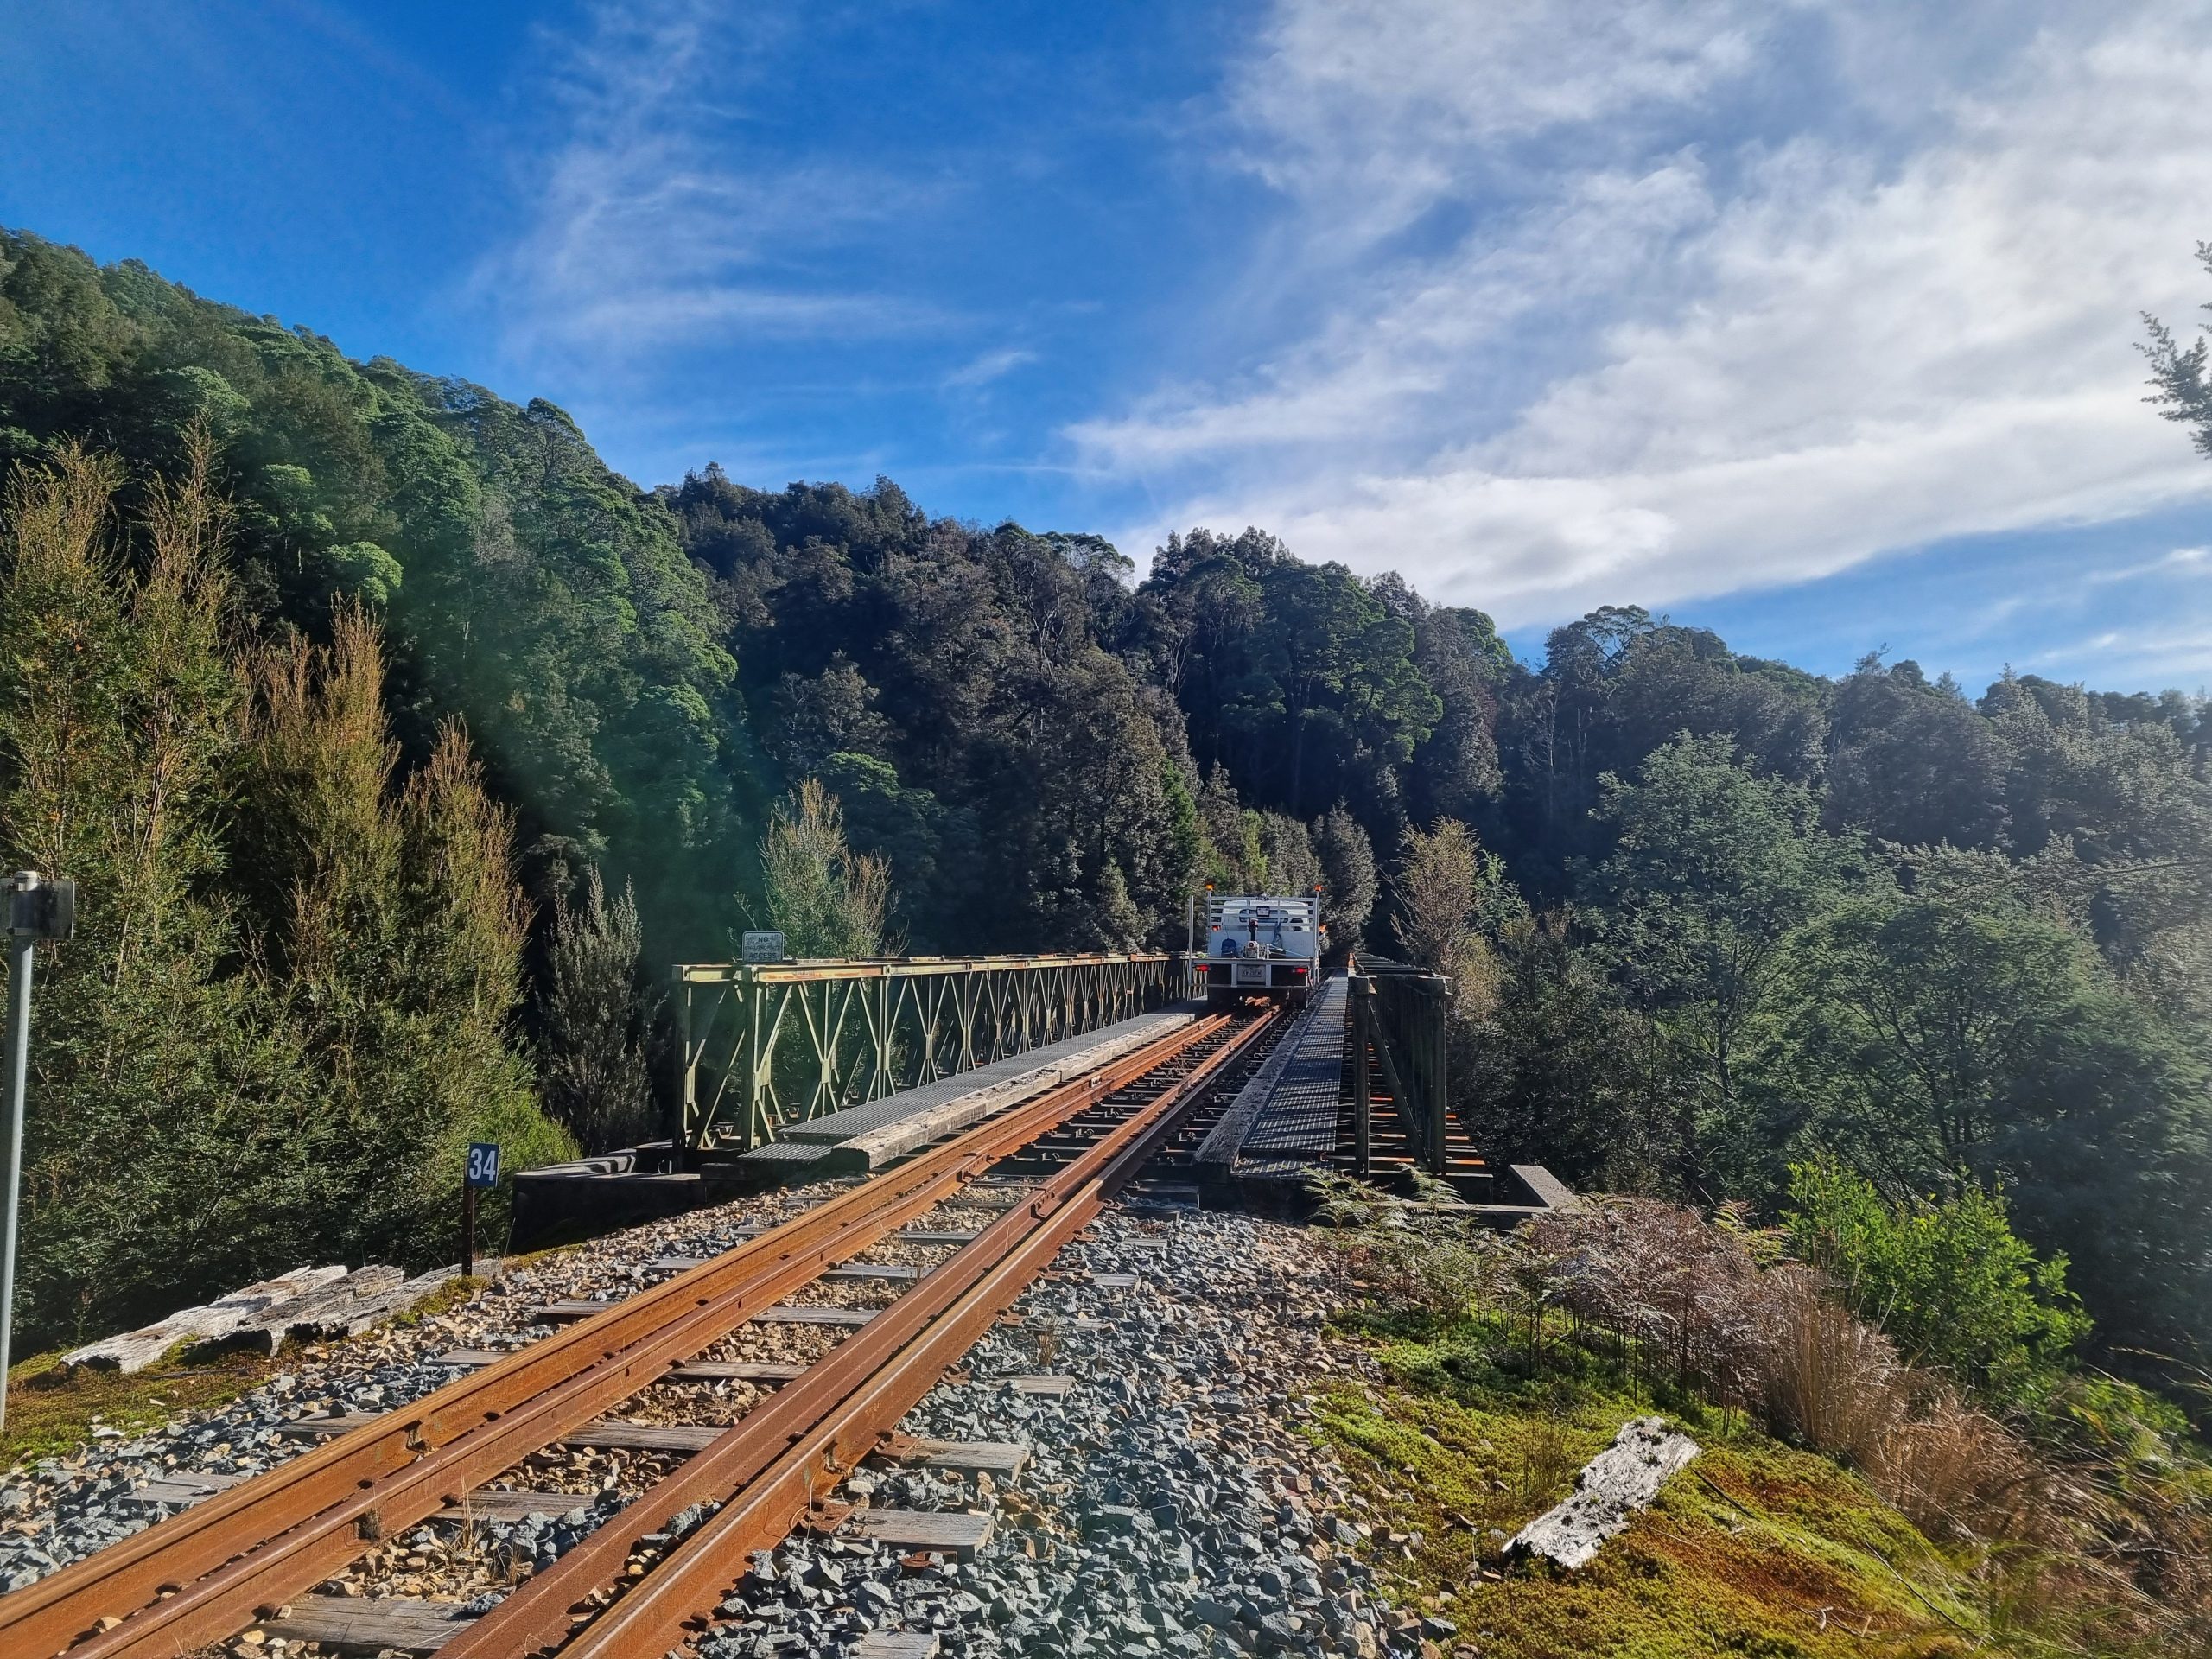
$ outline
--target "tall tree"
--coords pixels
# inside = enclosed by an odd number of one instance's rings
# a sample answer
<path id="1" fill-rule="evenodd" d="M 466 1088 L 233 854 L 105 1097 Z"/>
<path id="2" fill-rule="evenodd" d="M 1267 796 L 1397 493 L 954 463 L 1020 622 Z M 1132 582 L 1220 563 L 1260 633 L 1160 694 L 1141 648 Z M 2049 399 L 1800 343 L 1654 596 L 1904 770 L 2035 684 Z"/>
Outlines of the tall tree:
<path id="1" fill-rule="evenodd" d="M 1310 836 L 1324 885 L 1322 914 L 1333 949 L 1351 950 L 1358 947 L 1377 898 L 1377 870 L 1372 846 L 1364 830 L 1340 802 L 1310 826 Z"/>
<path id="2" fill-rule="evenodd" d="M 1841 1150 L 1893 1200 L 2005 1185 L 2023 1234 L 2044 1252 L 2065 1251 L 2108 1349 L 2134 1344 L 2182 1356 L 2202 1355 L 2212 1342 L 2212 1249 L 2199 1222 L 2212 1202 L 2212 1112 L 2203 1050 L 2113 985 L 2088 941 L 2005 896 L 1969 905 L 1955 897 L 1879 895 L 1849 903 L 1808 930 L 1793 955 L 1769 1090 L 1805 1116 L 1801 1133 Z"/>
<path id="3" fill-rule="evenodd" d="M 1929 682 L 1911 660 L 1888 666 L 1869 655 L 1836 687 L 1830 699 L 1828 780 L 1824 820 L 1832 830 L 1859 830 L 1876 838 L 1909 846 L 1948 845 L 1971 849 L 1999 845 L 2008 826 L 2004 744 L 1998 734 L 1948 678 Z"/>
<path id="4" fill-rule="evenodd" d="M 683 556 L 672 516 L 605 467 L 564 412 L 542 401 L 520 409 L 467 383 L 411 372 L 389 359 L 349 361 L 328 339 L 198 298 L 133 262 L 106 267 L 25 234 L 0 232 L 0 454 L 41 455 L 73 438 L 120 455 L 129 465 L 118 487 L 130 535 L 145 478 L 181 468 L 195 430 L 213 441 L 212 467 L 235 503 L 227 561 L 232 602 L 245 620 L 289 623 L 321 639 L 342 606 L 361 601 L 379 611 L 396 670 L 387 688 L 396 734 L 411 761 L 428 757 L 445 719 L 463 718 L 527 837 L 559 837 L 636 880 L 647 925 L 670 954 L 718 937 L 730 913 L 720 873 L 739 855 L 735 817 L 757 794 L 708 584 Z"/>
<path id="5" fill-rule="evenodd" d="M 1518 910 L 1518 898 L 1505 880 L 1501 860 L 1484 853 L 1469 827 L 1454 820 L 1442 820 L 1427 831 L 1409 826 L 1400 858 L 1389 878 L 1395 932 L 1408 962 L 1451 979 L 1455 1018 L 1464 1024 L 1486 1019 L 1495 1001 L 1498 973 L 1491 943 L 1499 918 Z"/>
<path id="6" fill-rule="evenodd" d="M 488 800 L 457 732 L 402 784 L 385 717 L 376 630 L 359 612 L 340 612 L 334 646 L 253 646 L 230 607 L 224 542 L 230 515 L 212 486 L 213 444 L 195 439 L 179 481 L 147 483 L 135 567 L 114 508 L 122 469 L 64 445 L 54 467 L 17 472 L 7 502 L 0 611 L 0 852 L 79 882 L 81 932 L 48 963 L 37 1025 L 35 1109 L 28 1125 L 23 1318 L 41 1335 L 103 1326 L 317 1255 L 428 1263 L 444 1245 L 467 1140 L 499 1139 L 518 1166 L 565 1154 L 572 1146 L 539 1116 L 512 1038 L 521 932 L 506 816 Z"/>
<path id="7" fill-rule="evenodd" d="M 0 588 L 0 846 L 10 863 L 74 879 L 79 893 L 79 931 L 68 945 L 42 947 L 26 1139 L 18 1320 L 31 1340 L 105 1329 L 154 1306 L 194 1273 L 241 1281 L 312 1236 L 319 1124 L 307 1117 L 303 1068 L 259 982 L 224 972 L 239 946 L 237 903 L 222 889 L 226 763 L 234 743 L 241 686 L 222 650 L 227 590 L 217 556 L 224 517 L 201 466 L 152 499 L 145 569 L 128 568 L 113 505 L 123 468 L 66 444 L 51 469 L 17 469 L 5 500 L 5 586 Z"/>
<path id="8" fill-rule="evenodd" d="M 1681 1148 L 1676 1140 L 1695 1103 L 1677 1058 L 1649 1019 L 1627 1007 L 1599 958 L 1576 938 L 1570 912 L 1511 907 L 1489 932 L 1498 969 L 1494 1004 L 1466 1043 L 1454 1048 L 1449 1077 L 1455 1111 L 1485 1155 L 1499 1162 L 1538 1162 L 1573 1187 L 1674 1194 L 1682 1182 Z"/>
<path id="9" fill-rule="evenodd" d="M 1632 781 L 1605 778 L 1603 809 L 1617 841 L 1613 853 L 1589 880 L 1588 893 L 1603 915 L 1603 938 L 1616 970 L 1700 1082 L 1700 1111 L 1681 1136 L 1694 1180 L 1710 1182 L 1707 1153 L 1715 1135 L 1739 1139 L 1746 1133 L 1739 1073 L 1745 1041 L 1785 966 L 1785 943 L 1794 930 L 1839 900 L 1854 874 L 1856 849 L 1818 830 L 1816 801 L 1802 785 L 1758 775 L 1736 760 L 1730 737 L 1683 735 L 1652 752 Z"/>
<path id="10" fill-rule="evenodd" d="M 427 1224 L 452 1213 L 468 1141 L 500 1141 L 511 1167 L 524 1168 L 564 1155 L 574 1145 L 540 1116 L 526 1059 L 516 1042 L 527 912 L 513 868 L 513 815 L 491 798 L 461 729 L 447 726 L 423 765 L 406 773 L 385 717 L 381 637 L 364 612 L 341 609 L 327 648 L 296 639 L 265 649 L 252 665 L 255 691 L 246 741 L 234 760 L 242 797 L 252 805 L 236 834 L 249 854 L 255 954 L 275 968 L 291 1023 L 316 1074 L 355 1189 L 339 1235 L 351 1255 L 419 1251 Z"/>

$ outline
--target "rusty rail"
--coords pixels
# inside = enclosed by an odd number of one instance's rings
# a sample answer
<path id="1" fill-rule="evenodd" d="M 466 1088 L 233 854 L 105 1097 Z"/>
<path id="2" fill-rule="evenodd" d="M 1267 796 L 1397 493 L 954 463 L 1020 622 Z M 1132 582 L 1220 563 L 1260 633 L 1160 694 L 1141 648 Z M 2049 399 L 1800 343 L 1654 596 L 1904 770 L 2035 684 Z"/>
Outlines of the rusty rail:
<path id="1" fill-rule="evenodd" d="M 711 1610 L 745 1569 L 749 1552 L 773 1547 L 902 1418 L 1100 1208 L 1115 1186 L 1140 1167 L 1209 1081 L 1250 1049 L 1268 1020 L 1216 1051 L 1040 1187 L 1028 1205 L 1007 1212 L 766 1405 L 757 1408 L 441 1649 L 444 1659 L 501 1659 L 559 1650 L 572 1659 L 654 1659 L 685 1637 L 686 1625 Z M 705 1503 L 722 1507 L 578 1633 L 578 1615 L 620 1586 L 626 1563 L 640 1543 L 684 1509 Z"/>
<path id="2" fill-rule="evenodd" d="M 1221 1016 L 1201 1020 L 1085 1077 L 1056 1087 L 724 1254 L 340 1438 L 213 1497 L 0 1600 L 0 1653 L 33 1656 L 67 1651 L 70 1659 L 167 1659 L 227 1636 L 268 1608 L 291 1599 L 362 1551 L 366 1534 L 410 1527 L 534 1451 L 555 1443 L 804 1284 L 943 1201 L 997 1160 L 1232 1024 Z"/>

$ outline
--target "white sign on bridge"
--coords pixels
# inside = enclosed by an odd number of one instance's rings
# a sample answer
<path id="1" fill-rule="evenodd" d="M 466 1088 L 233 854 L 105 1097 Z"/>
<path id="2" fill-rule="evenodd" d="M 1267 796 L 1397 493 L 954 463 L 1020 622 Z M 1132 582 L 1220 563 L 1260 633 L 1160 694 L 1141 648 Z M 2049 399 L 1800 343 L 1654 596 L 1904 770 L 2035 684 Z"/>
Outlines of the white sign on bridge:
<path id="1" fill-rule="evenodd" d="M 748 963 L 780 962 L 785 957 L 785 935 L 779 931 L 746 931 L 741 937 L 741 960 Z"/>

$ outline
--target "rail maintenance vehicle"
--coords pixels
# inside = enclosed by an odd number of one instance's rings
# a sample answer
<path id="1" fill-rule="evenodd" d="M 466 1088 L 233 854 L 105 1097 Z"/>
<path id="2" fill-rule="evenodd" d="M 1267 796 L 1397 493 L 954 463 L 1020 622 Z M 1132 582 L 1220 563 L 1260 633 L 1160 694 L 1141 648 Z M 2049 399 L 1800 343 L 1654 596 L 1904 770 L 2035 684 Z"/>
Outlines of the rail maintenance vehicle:
<path id="1" fill-rule="evenodd" d="M 1205 896 L 1207 934 L 1205 963 L 1207 1004 L 1213 1008 L 1231 1007 L 1248 997 L 1262 997 L 1295 1008 L 1303 1007 L 1319 976 L 1325 939 L 1319 890 L 1296 896 L 1224 896 L 1209 891 Z"/>

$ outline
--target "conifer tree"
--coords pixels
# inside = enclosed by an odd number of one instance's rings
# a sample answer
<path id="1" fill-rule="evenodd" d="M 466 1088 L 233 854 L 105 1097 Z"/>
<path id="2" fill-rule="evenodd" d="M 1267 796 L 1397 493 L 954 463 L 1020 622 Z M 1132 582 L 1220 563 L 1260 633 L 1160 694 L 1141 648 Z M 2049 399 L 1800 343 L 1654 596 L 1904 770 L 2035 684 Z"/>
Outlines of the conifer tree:
<path id="1" fill-rule="evenodd" d="M 34 1033 L 17 1316 L 32 1341 L 110 1327 L 159 1305 L 187 1274 L 240 1281 L 302 1242 L 318 1128 L 298 1116 L 305 1092 L 297 1058 L 257 976 L 226 971 L 239 946 L 235 906 L 222 887 L 225 761 L 235 741 L 241 686 L 223 648 L 226 593 L 219 557 L 226 517 L 208 480 L 209 449 L 200 442 L 179 485 L 152 491 L 142 569 L 131 569 L 113 505 L 122 468 L 69 445 L 49 470 L 17 469 L 8 489 L 0 610 L 0 857 L 78 882 L 78 936 L 43 951 Z"/>
<path id="2" fill-rule="evenodd" d="M 846 841 L 841 804 L 819 780 L 809 777 L 774 807 L 760 849 L 764 890 L 762 907 L 770 927 L 785 934 L 787 951 L 799 957 L 843 958 L 887 953 L 886 931 L 892 898 L 887 863 L 877 856 L 854 852 Z"/>
<path id="3" fill-rule="evenodd" d="M 547 944 L 547 987 L 541 1010 L 541 1073 L 547 1109 L 590 1151 L 600 1151 L 644 1137 L 651 1127 L 652 1100 L 647 1045 L 660 999 L 645 989 L 640 969 L 641 934 L 634 894 L 628 887 L 610 899 L 597 868 L 591 869 L 581 904 L 557 899 Z"/>

